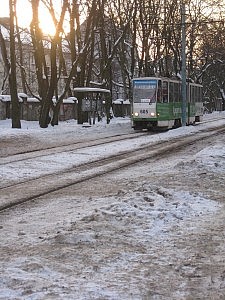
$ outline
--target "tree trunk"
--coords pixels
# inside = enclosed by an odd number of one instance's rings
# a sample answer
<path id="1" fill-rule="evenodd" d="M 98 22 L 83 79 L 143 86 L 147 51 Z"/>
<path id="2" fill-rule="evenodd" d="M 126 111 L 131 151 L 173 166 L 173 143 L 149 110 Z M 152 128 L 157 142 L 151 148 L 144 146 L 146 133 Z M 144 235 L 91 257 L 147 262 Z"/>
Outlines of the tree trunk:
<path id="1" fill-rule="evenodd" d="M 46 99 L 45 101 L 42 101 L 41 110 L 39 118 L 39 124 L 41 128 L 47 128 L 51 120 L 49 113 L 50 109 L 50 101 Z"/>
<path id="2" fill-rule="evenodd" d="M 10 64 L 7 53 L 6 45 L 5 40 L 2 33 L 1 28 L 0 26 L 0 47 L 3 61 L 5 70 L 5 77 L 2 84 L 1 90 L 3 91 L 5 87 L 5 82 L 8 80 L 10 71 Z"/>
<path id="3" fill-rule="evenodd" d="M 26 73 L 24 67 L 23 49 L 22 42 L 20 36 L 20 29 L 19 29 L 17 17 L 16 18 L 16 31 L 18 42 L 19 58 L 19 65 L 21 77 L 23 91 L 26 95 L 27 94 L 26 81 Z"/>
<path id="4" fill-rule="evenodd" d="M 59 100 L 55 106 L 54 105 L 53 112 L 53 116 L 51 121 L 51 125 L 53 126 L 58 125 L 59 118 L 59 114 L 61 101 Z"/>
<path id="5" fill-rule="evenodd" d="M 9 2 L 10 16 L 10 51 L 11 67 L 11 71 L 9 77 L 9 81 L 11 97 L 12 109 L 12 128 L 21 128 L 20 115 L 20 107 L 18 99 L 17 89 L 16 72 L 16 59 L 15 46 L 14 25 L 14 20 L 16 13 L 16 0 L 10 0 Z"/>

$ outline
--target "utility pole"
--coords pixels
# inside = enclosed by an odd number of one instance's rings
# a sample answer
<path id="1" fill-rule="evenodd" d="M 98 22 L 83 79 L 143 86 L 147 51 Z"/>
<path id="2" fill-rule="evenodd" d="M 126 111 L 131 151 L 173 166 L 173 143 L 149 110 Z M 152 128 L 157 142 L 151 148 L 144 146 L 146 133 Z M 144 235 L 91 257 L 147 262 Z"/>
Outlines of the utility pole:
<path id="1" fill-rule="evenodd" d="M 185 4 L 183 1 L 185 0 L 182 0 L 181 7 L 181 19 L 182 37 L 182 67 L 181 71 L 182 79 L 182 84 L 181 88 L 182 96 L 182 126 L 186 126 L 186 117 L 187 99 L 186 80 L 186 51 L 185 53 L 186 46 L 186 27 L 185 12 L 186 12 L 185 8 Z"/>

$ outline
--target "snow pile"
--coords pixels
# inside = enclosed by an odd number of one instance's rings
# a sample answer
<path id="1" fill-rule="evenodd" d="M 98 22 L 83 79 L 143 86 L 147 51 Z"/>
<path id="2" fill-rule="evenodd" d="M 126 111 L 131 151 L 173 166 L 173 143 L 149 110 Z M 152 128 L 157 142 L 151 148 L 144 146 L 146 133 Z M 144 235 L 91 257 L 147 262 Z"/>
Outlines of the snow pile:
<path id="1" fill-rule="evenodd" d="M 199 152 L 198 153 L 195 158 L 195 161 L 198 163 L 199 167 L 203 167 L 207 170 L 211 172 L 224 174 L 225 172 L 225 150 L 224 145 L 219 142 L 218 143 L 218 144 L 208 147 Z"/>
<path id="2" fill-rule="evenodd" d="M 184 222 L 189 221 L 202 216 L 214 213 L 222 206 L 218 202 L 207 199 L 200 195 L 182 191 L 177 192 L 169 189 L 161 188 L 145 183 L 132 192 L 128 192 L 121 190 L 118 192 L 117 196 L 102 200 L 101 202 L 112 203 L 112 204 L 95 209 L 92 213 L 83 217 L 80 221 L 82 227 L 82 222 L 91 224 L 92 230 L 94 230 L 95 234 L 100 234 L 102 228 L 118 227 L 122 228 L 126 228 L 127 231 L 131 231 L 131 236 L 136 237 L 142 241 L 147 238 L 157 238 L 161 235 L 168 235 L 170 231 L 175 225 L 180 227 L 184 226 Z M 83 242 L 93 242 L 93 238 L 94 234 L 88 231 L 86 236 L 82 233 L 81 237 L 76 236 L 73 240 L 74 243 Z M 71 241 L 71 234 L 73 234 L 73 229 L 79 228 L 77 221 L 75 227 L 68 230 L 68 235 L 67 242 Z M 98 226 L 99 230 L 93 229 Z M 63 236 L 65 239 L 65 231 Z"/>

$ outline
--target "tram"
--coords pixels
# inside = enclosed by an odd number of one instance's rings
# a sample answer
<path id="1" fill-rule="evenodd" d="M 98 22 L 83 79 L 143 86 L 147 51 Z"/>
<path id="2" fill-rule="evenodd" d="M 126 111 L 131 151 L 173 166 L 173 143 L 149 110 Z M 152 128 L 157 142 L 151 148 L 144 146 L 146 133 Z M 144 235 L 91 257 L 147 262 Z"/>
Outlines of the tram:
<path id="1" fill-rule="evenodd" d="M 182 110 L 181 87 L 181 81 L 168 78 L 146 77 L 138 78 L 133 79 L 133 90 L 132 113 L 132 127 L 136 130 L 140 130 L 145 129 L 149 130 L 158 128 L 159 129 L 167 129 L 180 127 L 182 124 Z M 196 122 L 201 122 L 203 115 L 203 108 L 202 85 L 189 82 L 187 82 L 186 87 L 187 98 L 186 109 L 186 125 L 194 124 Z"/>

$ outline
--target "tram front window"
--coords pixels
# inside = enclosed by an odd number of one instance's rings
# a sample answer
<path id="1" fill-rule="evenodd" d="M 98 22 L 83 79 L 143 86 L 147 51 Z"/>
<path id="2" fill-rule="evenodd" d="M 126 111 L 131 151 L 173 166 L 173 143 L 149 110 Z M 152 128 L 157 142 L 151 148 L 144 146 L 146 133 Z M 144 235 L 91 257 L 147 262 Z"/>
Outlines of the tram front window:
<path id="1" fill-rule="evenodd" d="M 133 99 L 135 103 L 144 103 L 142 102 L 155 103 L 156 101 L 156 88 L 154 86 L 151 88 L 134 88 Z"/>

